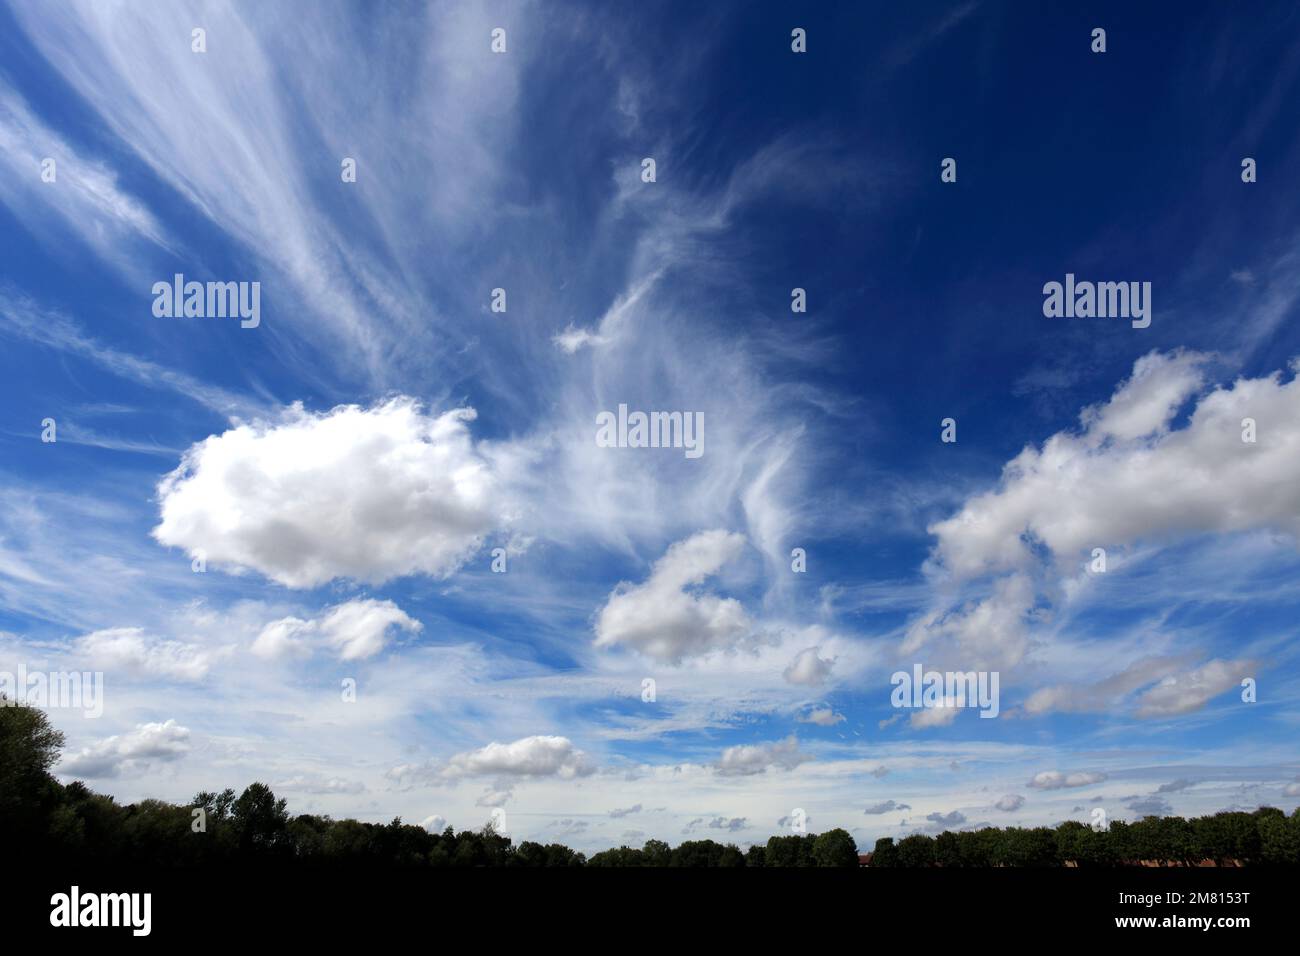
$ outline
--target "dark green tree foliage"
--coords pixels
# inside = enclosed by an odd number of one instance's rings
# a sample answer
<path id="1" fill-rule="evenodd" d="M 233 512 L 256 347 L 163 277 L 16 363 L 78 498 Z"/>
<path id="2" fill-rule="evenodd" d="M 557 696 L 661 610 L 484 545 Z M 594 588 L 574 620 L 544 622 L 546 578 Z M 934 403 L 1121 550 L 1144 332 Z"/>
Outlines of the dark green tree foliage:
<path id="1" fill-rule="evenodd" d="M 1072 861 L 1078 866 L 1085 867 L 1113 865 L 1116 861 L 1112 848 L 1112 842 L 1106 833 L 1097 831 L 1077 821 L 1068 821 L 1055 828 L 1056 858 L 1061 861 Z"/>
<path id="2" fill-rule="evenodd" d="M 914 834 L 902 839 L 898 844 L 896 852 L 899 866 L 909 868 L 923 867 L 934 865 L 936 861 L 935 855 L 934 838 L 921 834 Z"/>
<path id="3" fill-rule="evenodd" d="M 252 783 L 234 803 L 231 818 L 241 850 L 245 853 L 275 855 L 288 850 L 288 817 L 285 799 L 277 800 L 268 786 L 261 783 Z"/>
<path id="4" fill-rule="evenodd" d="M 666 842 L 652 839 L 646 842 L 642 850 L 644 857 L 644 865 L 658 867 L 668 866 L 671 860 L 672 849 Z"/>
<path id="5" fill-rule="evenodd" d="M 517 846 L 489 826 L 477 831 L 431 833 L 396 819 L 384 825 L 310 814 L 290 816 L 285 802 L 261 782 L 242 790 L 202 791 L 183 807 L 152 799 L 124 806 L 77 781 L 63 786 L 50 774 L 64 741 L 41 711 L 24 706 L 0 706 L 0 831 L 11 849 L 47 860 L 158 866 L 209 866 L 223 863 L 402 868 L 441 867 L 857 867 L 857 847 L 851 834 L 841 829 L 815 834 L 775 836 L 746 850 L 709 840 L 689 840 L 676 847 L 651 839 L 639 849 L 623 846 L 602 851 L 589 858 L 561 844 L 526 841 Z M 1118 820 L 1102 832 L 1070 820 L 1054 828 L 993 828 L 877 840 L 871 862 L 873 867 L 1106 866 L 1139 864 L 1194 865 L 1206 859 L 1221 865 L 1300 865 L 1300 808 L 1290 815 L 1267 806 L 1253 812 L 1224 812 L 1203 818 L 1149 817 L 1130 824 Z"/>
<path id="6" fill-rule="evenodd" d="M 888 837 L 878 839 L 873 850 L 871 865 L 875 867 L 896 867 L 900 865 L 897 848 L 893 839 Z"/>
<path id="7" fill-rule="evenodd" d="M 1256 814 L 1258 831 L 1260 839 L 1260 859 L 1263 863 L 1272 865 L 1293 864 L 1300 860 L 1300 807 L 1289 819 L 1277 808 L 1261 808 Z"/>
<path id="8" fill-rule="evenodd" d="M 640 850 L 623 846 L 595 853 L 588 861 L 587 866 L 606 867 L 638 867 L 647 865 L 645 854 Z M 658 865 L 667 865 L 665 862 Z"/>
<path id="9" fill-rule="evenodd" d="M 1046 828 L 1009 828 L 1001 832 L 1001 837 L 992 845 L 991 862 L 996 866 L 1035 867 L 1059 865 L 1061 861 L 1058 854 L 1056 836 L 1053 830 Z"/>
<path id="10" fill-rule="evenodd" d="M 956 867 L 962 865 L 961 842 L 958 834 L 946 831 L 935 837 L 934 857 L 936 864 L 943 867 Z"/>
<path id="11" fill-rule="evenodd" d="M 19 835 L 30 833 L 32 827 L 38 827 L 52 815 L 61 803 L 59 786 L 48 771 L 56 762 L 64 742 L 63 735 L 51 727 L 43 711 L 24 706 L 13 706 L 0 694 L 0 820 L 7 821 L 6 831 Z M 75 840 L 76 821 L 61 814 L 58 826 L 68 837 Z"/>
<path id="12" fill-rule="evenodd" d="M 725 846 L 709 839 L 708 840 L 685 841 L 673 850 L 670 858 L 669 867 L 713 867 L 727 865 L 743 865 L 743 858 L 734 846 Z M 724 863 L 728 849 L 734 854 Z M 742 860 L 739 864 L 734 861 L 738 857 Z"/>
<path id="13" fill-rule="evenodd" d="M 561 844 L 555 843 L 544 845 L 529 841 L 524 841 L 519 845 L 510 861 L 510 865 L 529 867 L 571 867 L 584 865 L 584 856 Z"/>
<path id="14" fill-rule="evenodd" d="M 935 838 L 917 833 L 896 843 L 889 837 L 877 841 L 871 865 L 881 867 L 913 867 L 936 866 L 986 867 L 991 866 L 1034 867 L 1070 865 L 1084 867 L 1131 865 L 1194 866 L 1209 860 L 1220 866 L 1263 865 L 1300 865 L 1300 807 L 1289 816 L 1277 808 L 1265 807 L 1252 812 L 1226 812 L 1190 820 L 1179 817 L 1147 817 L 1133 823 L 1114 821 L 1107 830 L 1095 830 L 1076 821 L 1067 821 L 1054 828 L 986 828 L 956 833 L 946 832 Z"/>
<path id="15" fill-rule="evenodd" d="M 836 828 L 817 836 L 813 844 L 812 855 L 817 865 L 824 867 L 858 867 L 858 856 L 856 843 L 850 834 L 844 829 Z"/>
<path id="16" fill-rule="evenodd" d="M 800 867 L 816 865 L 812 850 L 816 837 L 810 834 L 801 835 L 774 836 L 768 839 L 765 854 L 765 867 Z"/>

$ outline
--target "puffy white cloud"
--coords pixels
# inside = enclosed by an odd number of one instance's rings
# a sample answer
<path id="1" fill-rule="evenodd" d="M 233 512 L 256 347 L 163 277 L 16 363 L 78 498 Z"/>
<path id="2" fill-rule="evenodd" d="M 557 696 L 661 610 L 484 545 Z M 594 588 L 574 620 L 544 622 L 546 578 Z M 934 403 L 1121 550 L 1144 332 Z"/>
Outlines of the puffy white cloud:
<path id="1" fill-rule="evenodd" d="M 326 645 L 336 651 L 340 660 L 364 659 L 379 653 L 385 645 L 391 628 L 396 626 L 409 631 L 419 631 L 423 625 L 408 616 L 390 600 L 354 600 L 331 608 L 320 622 L 319 629 Z"/>
<path id="2" fill-rule="evenodd" d="M 1283 796 L 1290 797 L 1295 797 L 1300 796 L 1300 782 L 1296 783 L 1289 783 L 1283 790 Z"/>
<path id="3" fill-rule="evenodd" d="M 1041 688 L 1033 693 L 1025 703 L 1025 710 L 1030 714 L 1041 714 L 1054 711 L 1075 712 L 1102 711 L 1118 705 L 1122 698 L 1141 687 L 1161 678 L 1176 670 L 1183 658 L 1179 657 L 1144 657 L 1104 680 L 1088 685 L 1063 684 Z"/>
<path id="4" fill-rule="evenodd" d="M 1242 677 L 1249 676 L 1256 665 L 1250 660 L 1228 661 L 1217 659 L 1190 670 L 1181 670 L 1188 662 L 1187 655 L 1143 658 L 1104 680 L 1088 685 L 1063 684 L 1040 688 L 1026 700 L 1025 709 L 1028 714 L 1041 714 L 1054 711 L 1071 712 L 1091 712 L 1112 710 L 1127 706 L 1130 695 L 1142 688 L 1148 688 L 1137 697 L 1136 715 L 1140 717 L 1159 717 L 1174 716 L 1199 709 L 1211 698 L 1238 685 Z"/>
<path id="5" fill-rule="evenodd" d="M 482 776 L 555 777 L 566 780 L 589 775 L 595 771 L 595 766 L 584 752 L 577 749 L 569 739 L 564 737 L 534 735 L 506 744 L 493 742 L 479 749 L 455 755 L 447 762 L 444 775 L 450 777 Z"/>
<path id="6" fill-rule="evenodd" d="M 290 616 L 267 624 L 252 644 L 252 653 L 270 659 L 288 656 L 308 657 L 317 646 L 332 650 L 340 660 L 357 660 L 373 657 L 384 649 L 394 627 L 414 632 L 421 630 L 422 624 L 410 617 L 391 600 L 355 599 L 327 609 L 320 618 L 308 620 Z"/>
<path id="7" fill-rule="evenodd" d="M 258 635 L 251 647 L 252 654 L 268 659 L 277 659 L 287 657 L 306 657 L 312 654 L 312 645 L 311 638 L 316 628 L 314 622 L 291 616 L 267 624 Z"/>
<path id="8" fill-rule="evenodd" d="M 864 814 L 869 815 L 880 815 L 897 810 L 902 811 L 911 809 L 910 805 L 902 803 L 897 803 L 891 799 L 886 801 L 869 806 L 864 810 Z"/>
<path id="9" fill-rule="evenodd" d="M 683 658 L 735 646 L 751 632 L 752 623 L 738 600 L 707 593 L 691 593 L 686 588 L 699 585 L 739 555 L 746 544 L 743 535 L 710 529 L 673 544 L 655 564 L 647 581 L 639 585 L 619 584 L 600 611 L 595 624 L 596 647 L 627 646 L 665 663 L 678 663 Z"/>
<path id="10" fill-rule="evenodd" d="M 1144 438 L 1166 430 L 1177 410 L 1187 398 L 1203 385 L 1204 377 L 1201 367 L 1205 361 L 1205 356 L 1190 352 L 1167 354 L 1152 352 L 1136 361 L 1132 376 L 1120 386 L 1108 402 L 1088 407 L 1079 416 L 1089 442 L 1096 446 L 1108 440 L 1119 442 Z"/>
<path id="11" fill-rule="evenodd" d="M 823 707 L 814 707 L 806 713 L 798 715 L 796 719 L 800 722 L 814 724 L 819 726 L 828 727 L 844 721 L 846 718 L 841 714 L 836 713 L 830 705 Z"/>
<path id="12" fill-rule="evenodd" d="M 1172 809 L 1171 805 L 1163 799 L 1155 796 L 1151 796 L 1129 800 L 1126 804 L 1127 808 L 1136 813 L 1139 817 L 1158 816 L 1168 815 Z"/>
<path id="13" fill-rule="evenodd" d="M 955 653 L 960 660 L 978 668 L 994 670 L 1019 663 L 1028 649 L 1027 620 L 1036 600 L 1031 579 L 1026 574 L 1010 574 L 994 582 L 992 591 L 987 597 L 954 609 L 929 611 L 910 626 L 901 647 L 902 654 L 912 655 L 924 647 L 933 647 L 936 653 Z"/>
<path id="14" fill-rule="evenodd" d="M 139 675 L 186 681 L 199 681 L 207 674 L 211 661 L 209 653 L 197 645 L 153 638 L 137 627 L 123 627 L 95 631 L 76 639 L 76 649 L 94 666 L 108 670 L 119 668 Z"/>
<path id="15" fill-rule="evenodd" d="M 67 777 L 98 778 L 115 777 L 124 772 L 132 773 L 144 770 L 153 762 L 169 762 L 179 760 L 189 752 L 189 729 L 178 725 L 174 719 L 162 723 L 148 723 L 139 725 L 129 734 L 111 736 L 70 756 L 66 756 L 56 769 L 59 774 Z"/>
<path id="16" fill-rule="evenodd" d="M 1285 382 L 1281 372 L 1212 389 L 1197 400 L 1184 427 L 1172 427 L 1178 412 L 1203 386 L 1206 356 L 1188 352 L 1151 353 L 1136 361 L 1132 375 L 1106 403 L 1083 410 L 1080 433 L 1057 432 L 1039 448 L 1027 447 L 1005 466 L 998 489 L 970 498 L 957 514 L 929 528 L 938 538 L 932 561 L 960 578 L 1023 569 L 1034 563 L 1034 546 L 1045 547 L 1056 559 L 1072 559 L 1098 548 L 1206 532 L 1231 532 L 1271 526 L 1300 536 L 1300 483 L 1293 480 L 1300 453 L 1300 387 L 1294 374 Z M 1257 422 L 1257 442 L 1242 441 L 1242 420 L 1249 417 Z"/>
<path id="17" fill-rule="evenodd" d="M 726 818 L 721 816 L 715 816 L 704 825 L 710 829 L 720 829 L 735 832 L 747 828 L 747 818 L 741 817 Z"/>
<path id="18" fill-rule="evenodd" d="M 1101 782 L 1107 779 L 1107 774 L 1099 772 L 1076 772 L 1067 774 L 1059 771 L 1044 771 L 1035 775 L 1027 785 L 1033 789 L 1050 790 L 1087 786 Z"/>
<path id="19" fill-rule="evenodd" d="M 1280 372 L 1207 389 L 1208 355 L 1182 351 L 1144 355 L 1108 400 L 1081 411 L 1079 429 L 1055 433 L 1039 446 L 1028 446 L 1005 466 L 997 488 L 968 498 L 958 512 L 928 528 L 937 539 L 926 568 L 935 580 L 959 586 L 909 626 L 901 648 L 906 655 L 926 646 L 929 656 L 950 657 L 963 667 L 998 670 L 1019 665 L 1032 647 L 1030 626 L 1049 613 L 1047 597 L 1078 592 L 1083 560 L 1097 547 L 1159 546 L 1198 534 L 1237 532 L 1268 528 L 1300 535 L 1300 484 L 1290 479 L 1300 458 L 1300 383 Z M 1029 701 L 1028 712 L 1094 709 L 1141 685 L 1138 672 L 1089 688 L 1054 687 L 1042 690 Z M 1257 442 L 1243 441 L 1243 419 L 1255 420 Z M 988 593 L 969 601 L 970 581 L 976 584 Z M 1162 707 L 1158 695 L 1144 715 L 1157 715 Z"/>
<path id="20" fill-rule="evenodd" d="M 789 770 L 813 758 L 809 755 L 799 752 L 797 739 L 792 735 L 785 740 L 755 745 L 738 745 L 726 748 L 723 752 L 717 767 L 719 773 L 725 775 L 750 775 L 762 773 L 771 767 Z"/>
<path id="21" fill-rule="evenodd" d="M 799 652 L 783 673 L 785 680 L 793 684 L 812 686 L 820 686 L 829 678 L 834 664 L 835 658 L 824 659 L 818 656 L 819 647 L 809 647 Z"/>
<path id="22" fill-rule="evenodd" d="M 588 831 L 590 824 L 587 820 L 575 820 L 571 818 L 565 818 L 548 824 L 548 829 L 554 830 L 556 838 L 563 839 L 580 836 Z"/>
<path id="23" fill-rule="evenodd" d="M 1138 717 L 1163 717 L 1180 715 L 1199 709 L 1212 698 L 1231 688 L 1235 688 L 1254 666 L 1249 661 L 1228 661 L 1215 659 L 1192 671 L 1168 677 L 1139 696 L 1137 713 Z"/>
<path id="24" fill-rule="evenodd" d="M 159 542 L 205 557 L 210 564 L 253 569 L 286 586 L 306 589 L 341 577 L 376 583 L 407 574 L 448 576 L 479 548 L 483 535 L 504 523 L 505 509 L 492 466 L 474 444 L 467 425 L 476 417 L 472 408 L 428 416 L 413 399 L 397 398 L 365 410 L 353 404 L 315 415 L 294 404 L 279 422 L 242 424 L 190 447 L 178 468 L 160 482 L 161 521 L 152 533 Z"/>
<path id="25" fill-rule="evenodd" d="M 1025 798 L 1017 794 L 1009 794 L 1000 798 L 994 805 L 996 809 L 1005 812 L 1013 812 L 1019 809 L 1025 802 Z"/>
<path id="26" fill-rule="evenodd" d="M 932 825 L 928 829 L 944 829 L 959 826 L 965 823 L 967 819 L 966 816 L 959 811 L 952 811 L 948 813 L 936 812 L 928 813 L 925 819 Z"/>
<path id="27" fill-rule="evenodd" d="M 440 815 L 436 814 L 424 818 L 421 825 L 428 833 L 439 834 L 443 832 L 447 825 L 447 820 Z"/>
<path id="28" fill-rule="evenodd" d="M 941 705 L 913 710 L 909 715 L 909 725 L 914 728 L 919 729 L 951 725 L 962 708 L 956 707 L 956 698 L 945 698 Z"/>
<path id="29" fill-rule="evenodd" d="M 402 790 L 450 784 L 466 778 L 485 777 L 494 778 L 475 802 L 475 807 L 503 807 L 513 796 L 514 787 L 523 780 L 572 780 L 591 776 L 597 769 L 590 757 L 565 737 L 535 735 L 504 743 L 494 742 L 475 750 L 459 753 L 444 762 L 429 760 L 421 763 L 397 765 L 384 774 Z"/>

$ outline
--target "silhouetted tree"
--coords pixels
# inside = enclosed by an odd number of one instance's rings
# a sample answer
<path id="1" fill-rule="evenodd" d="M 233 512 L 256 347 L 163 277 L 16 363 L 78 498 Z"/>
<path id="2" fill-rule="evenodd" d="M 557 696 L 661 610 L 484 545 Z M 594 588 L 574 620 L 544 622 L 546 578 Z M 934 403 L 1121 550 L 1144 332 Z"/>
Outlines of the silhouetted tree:
<path id="1" fill-rule="evenodd" d="M 587 857 L 562 844 L 525 841 L 518 846 L 488 825 L 477 831 L 429 833 L 398 818 L 383 824 L 305 814 L 290 819 L 285 802 L 263 783 L 252 783 L 238 797 L 232 789 L 199 792 L 187 806 L 149 799 L 122 806 L 76 781 L 63 786 L 50 774 L 64 740 L 39 709 L 0 705 L 0 828 L 12 847 L 63 863 L 95 862 L 156 867 L 275 862 L 300 866 L 473 867 L 671 866 L 676 867 L 857 866 L 857 848 L 850 833 L 838 828 L 822 834 L 780 834 L 742 853 L 735 845 L 706 840 L 687 841 L 674 848 L 659 840 L 647 840 L 641 849 L 620 846 Z M 1189 821 L 1177 816 L 1149 817 L 1132 824 L 1117 820 L 1101 832 L 1071 820 L 1053 828 L 995 828 L 877 840 L 871 862 L 876 867 L 926 867 L 1051 866 L 1074 862 L 1081 866 L 1124 865 L 1150 860 L 1166 865 L 1190 865 L 1207 858 L 1222 864 L 1300 865 L 1300 808 L 1288 817 L 1278 808 L 1264 807 L 1253 812 L 1227 811 Z M 196 809 L 203 809 L 204 828 L 193 823 Z"/>
<path id="2" fill-rule="evenodd" d="M 52 820 L 53 813 L 62 801 L 62 788 L 48 771 L 58 760 L 64 741 L 62 733 L 51 727 L 44 712 L 21 703 L 15 704 L 0 694 L 0 828 L 18 842 L 38 842 L 55 822 L 59 837 L 76 844 L 78 830 L 75 821 L 65 816 Z"/>
<path id="3" fill-rule="evenodd" d="M 884 837 L 877 840 L 874 848 L 871 862 L 873 867 L 896 867 L 901 865 L 898 854 L 898 849 L 893 838 Z"/>
<path id="4" fill-rule="evenodd" d="M 276 853 L 287 848 L 288 816 L 285 799 L 278 799 L 267 785 L 260 783 L 250 784 L 235 802 L 231 811 L 231 817 L 241 850 L 262 853 Z"/>
<path id="5" fill-rule="evenodd" d="M 651 839 L 646 842 L 642 848 L 643 864 L 647 866 L 664 867 L 670 865 L 672 849 L 665 841 Z"/>
<path id="6" fill-rule="evenodd" d="M 812 852 L 815 836 L 807 834 L 795 834 L 769 837 L 766 848 L 764 865 L 770 867 L 803 867 L 816 865 Z"/>
<path id="7" fill-rule="evenodd" d="M 560 867 L 581 866 L 585 861 L 582 855 L 563 845 L 554 843 L 545 845 L 530 841 L 523 841 L 515 850 L 510 862 L 511 866 L 540 867 Z"/>
<path id="8" fill-rule="evenodd" d="M 898 865 L 907 868 L 927 867 L 935 864 L 934 839 L 928 835 L 920 834 L 914 834 L 902 839 L 897 846 Z"/>
<path id="9" fill-rule="evenodd" d="M 587 862 L 587 866 L 604 867 L 637 867 L 645 865 L 645 856 L 641 850 L 623 846 L 595 853 Z"/>
<path id="10" fill-rule="evenodd" d="M 684 841 L 672 851 L 669 865 L 673 867 L 708 867 L 724 865 L 735 866 L 744 866 L 744 859 L 737 848 L 730 845 L 724 846 L 712 840 Z"/>
<path id="11" fill-rule="evenodd" d="M 1279 810 L 1259 816 L 1257 823 L 1261 838 L 1261 861 L 1268 864 L 1300 864 L 1300 808 L 1296 808 L 1289 819 Z"/>
<path id="12" fill-rule="evenodd" d="M 935 861 L 939 866 L 948 867 L 958 867 L 962 865 L 960 842 L 958 834 L 946 831 L 937 836 L 935 840 Z"/>
<path id="13" fill-rule="evenodd" d="M 856 843 L 850 834 L 842 828 L 835 828 L 817 836 L 813 844 L 812 854 L 817 866 L 826 867 L 855 867 L 859 864 Z"/>

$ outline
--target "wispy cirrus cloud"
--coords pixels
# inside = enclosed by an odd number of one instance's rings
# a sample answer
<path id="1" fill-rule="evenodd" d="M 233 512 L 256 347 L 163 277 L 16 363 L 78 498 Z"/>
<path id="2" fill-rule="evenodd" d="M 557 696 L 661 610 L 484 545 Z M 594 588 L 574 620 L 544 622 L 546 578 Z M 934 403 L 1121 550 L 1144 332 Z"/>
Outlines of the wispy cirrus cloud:
<path id="1" fill-rule="evenodd" d="M 0 202 L 9 206 L 50 245 L 56 246 L 70 234 L 117 268 L 137 277 L 146 276 L 140 254 L 144 245 L 173 252 L 163 228 L 143 202 L 120 188 L 118 177 L 106 162 L 84 154 L 32 113 L 27 103 L 13 90 L 0 85 L 0 167 L 4 172 Z M 58 221 L 59 230 L 51 229 L 51 220 Z"/>

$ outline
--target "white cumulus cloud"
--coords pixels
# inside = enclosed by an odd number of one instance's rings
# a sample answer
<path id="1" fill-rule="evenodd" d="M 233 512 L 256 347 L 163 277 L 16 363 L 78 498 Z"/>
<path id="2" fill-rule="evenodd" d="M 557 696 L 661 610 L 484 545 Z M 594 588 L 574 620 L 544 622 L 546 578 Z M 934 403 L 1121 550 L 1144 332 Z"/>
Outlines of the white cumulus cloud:
<path id="1" fill-rule="evenodd" d="M 1104 403 L 1082 411 L 1080 432 L 1058 432 L 1038 447 L 1028 446 L 1005 466 L 998 489 L 970 498 L 956 515 L 929 528 L 939 538 L 933 559 L 959 578 L 1022 569 L 1034 563 L 1034 544 L 1044 546 L 1058 559 L 1076 558 L 1092 549 L 1207 532 L 1231 532 L 1271 526 L 1300 536 L 1300 483 L 1293 480 L 1300 455 L 1300 388 L 1293 363 L 1289 381 L 1279 372 L 1214 388 L 1195 401 L 1185 426 L 1173 428 L 1177 413 L 1204 387 L 1206 356 L 1191 352 L 1151 353 L 1137 360 L 1131 377 Z M 1256 442 L 1242 441 L 1243 420 L 1250 417 L 1256 424 Z"/>
<path id="2" fill-rule="evenodd" d="M 1098 772 L 1076 772 L 1067 774 L 1060 771 L 1044 771 L 1037 774 L 1029 781 L 1028 786 L 1035 789 L 1050 790 L 1087 786 L 1102 782 L 1107 779 L 1107 774 Z"/>
<path id="3" fill-rule="evenodd" d="M 132 773 L 144 770 L 153 762 L 169 762 L 181 759 L 189 752 L 189 729 L 181 726 L 174 719 L 161 723 L 149 723 L 138 725 L 131 733 L 111 736 L 70 756 L 65 756 L 57 772 L 68 777 L 97 778 L 115 777 L 122 773 Z"/>
<path id="4" fill-rule="evenodd" d="M 835 658 L 820 658 L 818 647 L 809 647 L 799 652 L 783 673 L 785 680 L 793 684 L 812 686 L 820 686 L 829 678 Z"/>
<path id="5" fill-rule="evenodd" d="M 467 425 L 476 417 L 472 408 L 428 416 L 413 399 L 397 398 L 367 409 L 351 405 L 314 415 L 294 404 L 279 422 L 242 424 L 190 447 L 178 468 L 160 482 L 161 521 L 152 533 L 161 544 L 183 548 L 213 564 L 252 569 L 288 587 L 307 589 L 342 577 L 376 584 L 409 573 L 443 577 L 457 569 L 480 546 L 483 535 L 503 523 L 502 503 L 492 465 L 474 444 Z"/>
<path id="6" fill-rule="evenodd" d="M 1229 661 L 1215 659 L 1192 671 L 1167 677 L 1139 697 L 1137 714 L 1141 717 L 1163 717 L 1180 715 L 1199 709 L 1212 698 L 1239 685 L 1252 666 L 1249 662 Z"/>
<path id="7" fill-rule="evenodd" d="M 751 745 L 738 745 L 725 748 L 717 766 L 718 773 L 725 775 L 752 775 L 762 773 L 771 767 L 789 770 L 813 758 L 809 755 L 799 752 L 797 739 L 792 735 L 781 741 Z"/>
<path id="8" fill-rule="evenodd" d="M 454 755 L 448 762 L 443 775 L 450 777 L 479 776 L 553 777 L 568 779 L 589 775 L 595 771 L 595 766 L 584 752 L 576 748 L 570 739 L 560 736 L 548 736 L 534 735 L 508 743 L 493 742 L 479 749 Z"/>
<path id="9" fill-rule="evenodd" d="M 95 666 L 108 670 L 120 668 L 128 672 L 144 676 L 187 681 L 201 680 L 207 673 L 211 662 L 209 654 L 199 646 L 151 637 L 138 627 L 100 629 L 78 638 L 76 645 L 79 652 Z"/>
<path id="10" fill-rule="evenodd" d="M 270 623 L 263 628 L 251 647 L 253 653 L 263 658 L 272 659 L 288 656 L 309 656 L 316 647 L 332 650 L 339 660 L 358 660 L 373 657 L 384 649 L 394 627 L 413 632 L 421 630 L 423 626 L 404 612 L 392 600 L 355 599 L 327 609 L 319 618 L 308 620 L 295 617 L 287 617 Z"/>
<path id="11" fill-rule="evenodd" d="M 1042 714 L 1054 711 L 1071 712 L 1098 712 L 1127 707 L 1130 696 L 1142 689 L 1136 700 L 1136 715 L 1140 717 L 1167 717 L 1195 711 L 1215 696 L 1239 685 L 1242 678 L 1251 675 L 1256 666 L 1253 661 L 1216 659 L 1189 670 L 1184 656 L 1144 657 L 1116 674 L 1093 684 L 1063 684 L 1040 688 L 1026 700 L 1025 709 L 1028 714 Z"/>
<path id="12" fill-rule="evenodd" d="M 956 706 L 956 698 L 946 698 L 937 706 L 923 708 L 912 711 L 909 716 L 909 725 L 914 728 L 921 729 L 951 725 L 962 708 Z"/>
<path id="13" fill-rule="evenodd" d="M 717 649 L 734 647 L 751 632 L 751 621 L 739 601 L 707 593 L 693 593 L 686 588 L 698 586 L 739 555 L 746 544 L 743 535 L 712 529 L 673 544 L 655 564 L 647 581 L 639 585 L 620 584 L 600 611 L 595 625 L 596 647 L 627 646 L 663 662 L 677 663 L 684 657 L 700 655 Z"/>
<path id="14" fill-rule="evenodd" d="M 836 713 L 829 705 L 822 707 L 814 707 L 805 713 L 798 715 L 796 719 L 800 722 L 811 723 L 819 726 L 828 727 L 844 721 L 846 718 L 841 714 Z"/>

